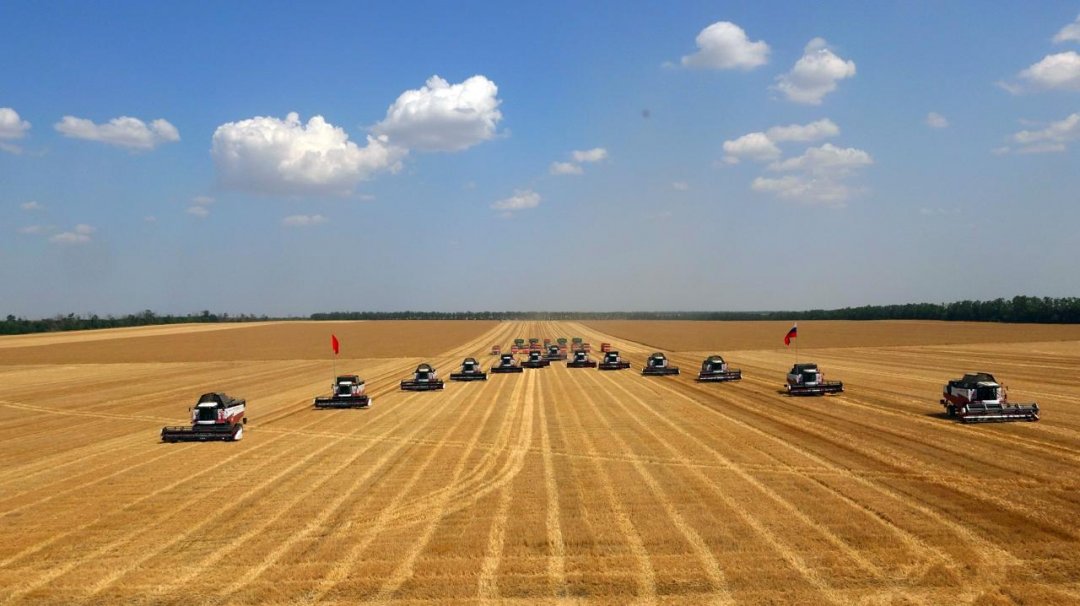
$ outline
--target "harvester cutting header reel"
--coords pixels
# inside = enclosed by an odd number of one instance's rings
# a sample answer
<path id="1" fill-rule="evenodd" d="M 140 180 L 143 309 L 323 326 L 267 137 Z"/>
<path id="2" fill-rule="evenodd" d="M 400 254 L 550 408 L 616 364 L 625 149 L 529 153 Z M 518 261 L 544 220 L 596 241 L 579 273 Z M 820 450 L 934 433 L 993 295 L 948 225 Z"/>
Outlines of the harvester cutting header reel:
<path id="1" fill-rule="evenodd" d="M 245 416 L 246 408 L 246 400 L 232 397 L 220 392 L 202 394 L 195 407 L 191 408 L 191 426 L 166 426 L 161 431 L 161 441 L 166 442 L 219 441 L 238 441 L 242 439 L 244 427 L 247 421 Z"/>
<path id="2" fill-rule="evenodd" d="M 819 370 L 817 365 L 813 363 L 805 363 L 801 364 L 795 364 L 787 376 L 787 393 L 792 396 L 814 396 L 839 393 L 844 392 L 843 383 L 838 381 L 825 381 L 823 372 Z"/>
<path id="3" fill-rule="evenodd" d="M 487 375 L 482 369 L 478 361 L 475 358 L 469 357 L 464 359 L 460 372 L 450 374 L 450 381 L 487 381 Z"/>
<path id="4" fill-rule="evenodd" d="M 442 380 L 438 378 L 436 370 L 430 365 L 426 363 L 422 363 L 417 367 L 411 380 L 401 380 L 401 389 L 408 391 L 419 391 L 440 390 L 444 388 L 444 384 Z"/>
<path id="5" fill-rule="evenodd" d="M 705 359 L 702 363 L 701 369 L 698 376 L 697 381 L 702 382 L 720 382 L 741 380 L 741 369 L 729 369 L 728 365 L 721 355 L 713 355 Z"/>
<path id="6" fill-rule="evenodd" d="M 316 397 L 313 404 L 317 408 L 368 408 L 372 402 L 369 396 L 364 392 L 365 382 L 356 375 L 343 375 L 337 377 L 331 387 L 331 395 L 327 397 Z"/>
<path id="7" fill-rule="evenodd" d="M 969 373 L 959 379 L 951 381 L 944 387 L 941 403 L 950 417 L 958 417 L 962 423 L 988 422 L 1039 421 L 1039 408 L 1038 403 L 1013 404 L 1008 401 L 1006 389 L 989 373 Z"/>
<path id="8" fill-rule="evenodd" d="M 663 352 L 657 352 L 650 355 L 646 362 L 646 364 L 643 368 L 641 374 L 647 376 L 655 376 L 676 375 L 680 374 L 679 368 L 671 365 Z"/>

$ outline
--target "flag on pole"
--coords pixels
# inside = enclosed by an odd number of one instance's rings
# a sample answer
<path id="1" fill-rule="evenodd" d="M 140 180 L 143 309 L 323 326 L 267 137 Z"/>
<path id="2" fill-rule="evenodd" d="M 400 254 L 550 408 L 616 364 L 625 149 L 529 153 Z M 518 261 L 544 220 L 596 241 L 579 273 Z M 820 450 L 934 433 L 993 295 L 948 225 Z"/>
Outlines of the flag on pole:
<path id="1" fill-rule="evenodd" d="M 784 342 L 786 346 L 789 346 L 792 339 L 797 337 L 797 323 L 789 330 L 784 338 Z"/>
<path id="2" fill-rule="evenodd" d="M 335 355 L 339 354 L 340 350 L 340 344 L 338 338 L 332 334 L 331 337 L 331 341 L 332 349 Z"/>

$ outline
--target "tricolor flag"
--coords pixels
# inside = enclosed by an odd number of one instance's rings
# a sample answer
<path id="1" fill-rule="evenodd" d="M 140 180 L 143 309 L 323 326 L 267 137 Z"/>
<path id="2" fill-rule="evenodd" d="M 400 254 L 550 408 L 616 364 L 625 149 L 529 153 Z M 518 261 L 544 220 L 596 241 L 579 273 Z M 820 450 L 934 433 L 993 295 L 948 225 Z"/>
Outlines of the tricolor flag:
<path id="1" fill-rule="evenodd" d="M 797 322 L 787 333 L 784 339 L 785 346 L 789 346 L 792 339 L 797 337 Z"/>
<path id="2" fill-rule="evenodd" d="M 332 334 L 331 337 L 331 343 L 332 349 L 335 355 L 339 354 L 340 348 L 340 344 L 338 338 Z"/>

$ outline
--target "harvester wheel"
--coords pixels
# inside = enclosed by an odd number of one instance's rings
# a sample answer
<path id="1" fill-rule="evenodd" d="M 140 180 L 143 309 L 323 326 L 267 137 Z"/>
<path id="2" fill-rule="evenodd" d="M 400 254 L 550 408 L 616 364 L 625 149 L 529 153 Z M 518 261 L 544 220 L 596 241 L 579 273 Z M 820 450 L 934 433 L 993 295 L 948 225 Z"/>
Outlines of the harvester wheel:
<path id="1" fill-rule="evenodd" d="M 240 425 L 233 435 L 231 441 L 240 441 L 243 437 L 244 428 L 243 425 Z"/>
<path id="2" fill-rule="evenodd" d="M 952 418 L 956 416 L 956 409 L 954 405 L 951 405 L 947 406 L 947 413 L 948 417 Z"/>

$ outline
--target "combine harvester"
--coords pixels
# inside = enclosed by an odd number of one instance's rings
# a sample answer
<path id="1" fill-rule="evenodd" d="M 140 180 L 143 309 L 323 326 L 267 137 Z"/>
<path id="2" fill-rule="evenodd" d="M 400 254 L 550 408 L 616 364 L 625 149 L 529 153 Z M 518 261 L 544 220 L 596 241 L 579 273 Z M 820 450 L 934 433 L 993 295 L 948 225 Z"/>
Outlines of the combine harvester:
<path id="1" fill-rule="evenodd" d="M 522 373 L 523 369 L 517 362 L 517 361 L 512 354 L 503 354 L 499 362 L 490 369 L 490 372 L 498 374 L 503 373 Z"/>
<path id="2" fill-rule="evenodd" d="M 796 363 L 788 374 L 786 388 L 789 396 L 818 396 L 828 394 L 840 393 L 844 392 L 843 383 L 838 381 L 824 381 L 824 375 L 815 363 Z"/>
<path id="3" fill-rule="evenodd" d="M 601 352 L 603 353 L 607 353 L 612 350 L 611 349 L 611 344 L 609 343 L 601 343 L 600 348 Z"/>
<path id="4" fill-rule="evenodd" d="M 588 353 L 583 350 L 576 350 L 573 354 L 573 358 L 566 363 L 567 368 L 593 368 L 597 367 L 597 362 L 591 359 L 588 355 Z"/>
<path id="5" fill-rule="evenodd" d="M 440 390 L 444 388 L 444 384 L 442 380 L 437 377 L 437 371 L 430 365 L 426 363 L 422 363 L 415 369 L 413 379 L 401 380 L 401 389 L 407 391 L 421 391 Z"/>
<path id="6" fill-rule="evenodd" d="M 464 359 L 460 372 L 450 374 L 450 381 L 487 381 L 487 373 L 483 371 L 480 364 L 475 358 L 468 357 Z"/>
<path id="7" fill-rule="evenodd" d="M 514 354 L 523 353 L 529 350 L 525 344 L 525 340 L 521 338 L 514 339 L 511 349 L 511 353 Z"/>
<path id="8" fill-rule="evenodd" d="M 491 350 L 490 355 L 496 356 L 500 356 L 501 354 L 501 349 L 500 345 L 497 344 L 492 346 Z"/>
<path id="9" fill-rule="evenodd" d="M 622 360 L 618 351 L 609 350 L 604 353 L 602 361 L 598 365 L 598 370 L 618 370 L 629 369 L 631 366 L 630 362 Z"/>
<path id="10" fill-rule="evenodd" d="M 244 415 L 246 410 L 246 400 L 235 398 L 219 392 L 202 394 L 195 407 L 191 408 L 191 426 L 166 426 L 161 429 L 161 440 L 166 443 L 204 441 L 241 441 L 247 420 Z"/>
<path id="11" fill-rule="evenodd" d="M 371 398 L 364 392 L 365 382 L 356 375 L 343 375 L 337 377 L 335 381 L 331 386 L 331 395 L 327 397 L 315 397 L 314 402 L 314 408 L 321 409 L 368 408 L 372 403 Z"/>
<path id="12" fill-rule="evenodd" d="M 526 368 L 544 368 L 550 366 L 550 361 L 545 358 L 539 350 L 534 351 L 530 351 L 526 360 L 521 365 Z"/>
<path id="13" fill-rule="evenodd" d="M 949 417 L 958 418 L 963 423 L 1028 421 L 1039 421 L 1039 408 L 1038 403 L 1011 404 L 1007 398 L 1007 391 L 990 373 L 969 373 L 959 379 L 948 382 L 943 391 L 943 397 L 939 402 L 944 406 Z"/>
<path id="14" fill-rule="evenodd" d="M 727 364 L 721 355 L 713 355 L 705 359 L 702 363 L 700 372 L 696 380 L 699 382 L 719 382 L 736 381 L 741 380 L 741 369 L 729 369 Z"/>
<path id="15" fill-rule="evenodd" d="M 671 365 L 663 352 L 657 352 L 650 355 L 641 371 L 642 376 L 655 376 L 678 375 L 680 374 L 679 368 Z"/>
<path id="16" fill-rule="evenodd" d="M 553 361 L 565 361 L 567 358 L 567 353 L 557 345 L 553 344 L 548 346 L 547 354 L 543 357 L 550 362 Z"/>

